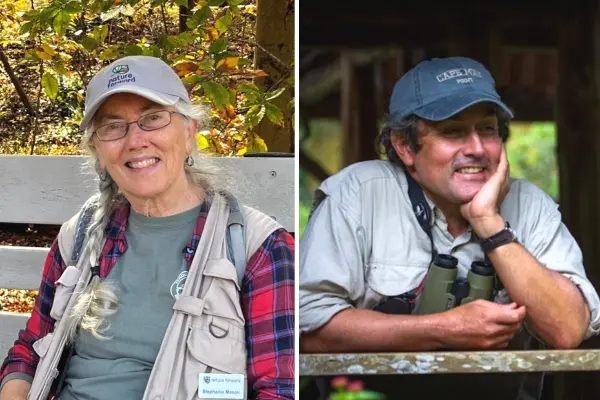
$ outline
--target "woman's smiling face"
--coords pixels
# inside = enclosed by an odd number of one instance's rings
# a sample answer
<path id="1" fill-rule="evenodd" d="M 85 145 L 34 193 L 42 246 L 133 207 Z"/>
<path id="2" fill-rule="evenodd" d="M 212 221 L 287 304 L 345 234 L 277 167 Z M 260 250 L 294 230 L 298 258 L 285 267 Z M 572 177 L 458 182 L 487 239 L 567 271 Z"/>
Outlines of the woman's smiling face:
<path id="1" fill-rule="evenodd" d="M 192 152 L 194 140 L 195 124 L 189 123 L 185 116 L 175 113 L 154 114 L 147 118 L 153 122 L 165 118 L 171 122 L 159 129 L 148 131 L 143 130 L 135 123 L 129 124 L 125 136 L 115 140 L 105 141 L 100 139 L 98 133 L 92 135 L 93 148 L 97 155 L 100 167 L 107 171 L 126 197 L 142 200 L 167 196 L 176 196 L 181 183 L 186 179 L 184 169 L 185 158 Z M 127 93 L 119 93 L 108 98 L 99 109 L 94 118 L 94 129 L 116 122 L 131 122 L 158 111 L 175 111 L 175 107 L 165 107 L 140 96 Z"/>

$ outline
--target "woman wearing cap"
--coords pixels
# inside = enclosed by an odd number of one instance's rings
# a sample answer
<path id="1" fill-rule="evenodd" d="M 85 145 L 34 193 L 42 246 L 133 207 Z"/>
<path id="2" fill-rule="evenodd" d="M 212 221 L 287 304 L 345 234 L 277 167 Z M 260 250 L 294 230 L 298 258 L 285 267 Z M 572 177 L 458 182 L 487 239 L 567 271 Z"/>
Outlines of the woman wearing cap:
<path id="1" fill-rule="evenodd" d="M 92 277 L 68 314 L 60 320 L 72 352 L 59 380 L 51 379 L 52 393 L 62 400 L 81 399 L 140 399 L 155 396 L 162 379 L 151 374 L 162 358 L 161 345 L 172 329 L 174 309 L 182 309 L 191 316 L 185 333 L 190 335 L 183 343 L 187 346 L 180 385 L 202 385 L 190 362 L 203 366 L 201 372 L 235 373 L 233 357 L 243 360 L 247 382 L 247 398 L 286 399 L 294 397 L 294 292 L 293 239 L 283 228 L 255 210 L 252 215 L 265 223 L 255 229 L 270 229 L 258 248 L 247 256 L 247 264 L 239 290 L 239 304 L 229 304 L 228 300 L 235 297 L 231 290 L 210 304 L 211 290 L 235 286 L 217 275 L 226 270 L 218 269 L 204 298 L 204 308 L 218 316 L 220 307 L 233 309 L 233 317 L 224 319 L 212 318 L 208 329 L 196 328 L 197 315 L 204 311 L 195 302 L 187 310 L 177 302 L 185 287 L 186 278 L 194 273 L 192 265 L 200 256 L 203 236 L 223 234 L 227 225 L 210 226 L 217 208 L 225 210 L 227 201 L 212 178 L 215 171 L 200 158 L 194 157 L 197 126 L 203 115 L 191 102 L 179 77 L 158 58 L 135 56 L 117 60 L 97 73 L 89 84 L 82 128 L 86 131 L 81 143 L 89 152 L 99 178 L 99 193 L 88 202 L 95 206 L 82 252 L 84 260 L 79 263 L 89 270 Z M 55 313 L 57 286 L 64 283 L 68 257 L 61 255 L 61 248 L 57 239 L 49 251 L 35 308 L 25 330 L 21 331 L 0 370 L 0 399 L 26 399 L 31 389 L 41 353 L 52 347 L 50 331 L 58 335 Z M 209 261 L 197 267 L 206 272 L 212 265 Z M 215 342 L 203 342 L 209 329 Z M 238 390 L 233 383 L 227 390 Z M 182 376 L 194 372 L 190 379 Z M 248 230 L 254 229 L 249 219 Z"/>

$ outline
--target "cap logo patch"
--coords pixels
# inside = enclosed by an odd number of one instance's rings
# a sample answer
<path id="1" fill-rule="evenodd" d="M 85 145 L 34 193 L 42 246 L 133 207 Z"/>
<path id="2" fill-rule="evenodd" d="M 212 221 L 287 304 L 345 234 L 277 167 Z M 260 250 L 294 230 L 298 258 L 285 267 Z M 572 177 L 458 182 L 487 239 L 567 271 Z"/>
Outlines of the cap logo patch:
<path id="1" fill-rule="evenodd" d="M 107 90 L 121 83 L 131 82 L 132 83 L 137 81 L 133 73 L 129 73 L 130 69 L 129 69 L 128 65 L 117 65 L 112 70 L 113 74 L 110 78 L 107 85 Z"/>
<path id="2" fill-rule="evenodd" d="M 125 74 L 129 72 L 129 68 L 128 65 L 117 65 L 119 66 L 115 66 L 112 70 L 113 73 L 118 74 Z"/>
<path id="3" fill-rule="evenodd" d="M 437 81 L 441 83 L 450 79 L 457 78 L 457 83 L 473 82 L 472 77 L 482 78 L 481 72 L 475 69 L 471 68 L 457 68 L 455 69 L 448 70 L 436 76 Z"/>

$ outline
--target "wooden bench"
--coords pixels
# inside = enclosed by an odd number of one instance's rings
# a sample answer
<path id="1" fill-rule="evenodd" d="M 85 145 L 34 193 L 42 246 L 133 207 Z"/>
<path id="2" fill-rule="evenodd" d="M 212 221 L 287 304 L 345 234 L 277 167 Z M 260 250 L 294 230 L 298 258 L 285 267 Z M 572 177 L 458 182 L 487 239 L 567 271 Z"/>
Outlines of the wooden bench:
<path id="1" fill-rule="evenodd" d="M 92 175 L 82 171 L 86 158 L 79 156 L 16 156 L 0 155 L 0 222 L 60 225 L 74 215 L 85 201 L 96 190 L 97 182 Z M 289 157 L 235 157 L 229 158 L 215 157 L 214 162 L 223 172 L 227 187 L 245 203 L 273 217 L 289 231 L 294 233 L 295 221 L 295 176 L 294 159 Z M 0 288 L 21 289 L 38 289 L 44 262 L 48 249 L 44 248 L 10 246 L 0 246 Z M 23 328 L 29 315 L 4 312 L 0 311 L 0 363 L 5 357 L 8 350 L 17 338 L 18 330 Z"/>

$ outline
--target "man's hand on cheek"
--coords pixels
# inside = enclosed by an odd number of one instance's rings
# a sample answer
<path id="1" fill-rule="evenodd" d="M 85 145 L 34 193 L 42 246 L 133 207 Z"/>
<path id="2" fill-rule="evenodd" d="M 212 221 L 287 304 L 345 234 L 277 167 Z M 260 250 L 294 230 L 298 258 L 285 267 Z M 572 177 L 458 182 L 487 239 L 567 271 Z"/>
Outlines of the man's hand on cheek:
<path id="1" fill-rule="evenodd" d="M 509 168 L 505 147 L 503 145 L 499 163 L 496 170 L 471 201 L 461 205 L 461 212 L 465 219 L 467 219 L 477 235 L 481 238 L 486 238 L 500 231 L 504 226 L 504 222 L 499 213 L 499 209 L 502 202 L 510 189 Z"/>

